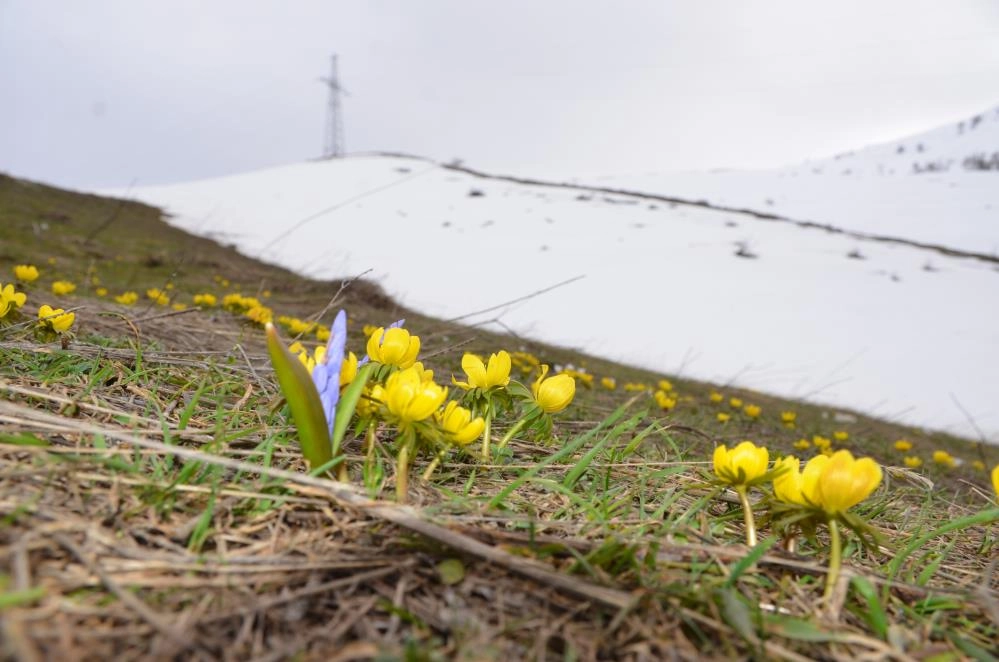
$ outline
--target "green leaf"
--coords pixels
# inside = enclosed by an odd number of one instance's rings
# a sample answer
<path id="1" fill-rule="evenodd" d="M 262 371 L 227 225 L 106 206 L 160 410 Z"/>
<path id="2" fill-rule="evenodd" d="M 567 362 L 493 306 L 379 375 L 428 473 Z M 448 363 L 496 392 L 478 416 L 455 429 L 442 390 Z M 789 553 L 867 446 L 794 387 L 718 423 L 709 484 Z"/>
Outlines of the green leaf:
<path id="1" fill-rule="evenodd" d="M 766 630 L 769 634 L 800 641 L 813 642 L 833 642 L 843 640 L 845 635 L 831 631 L 812 622 L 796 618 L 777 616 L 766 617 L 767 624 Z"/>
<path id="2" fill-rule="evenodd" d="M 0 433 L 0 443 L 4 443 L 23 446 L 48 446 L 50 442 L 33 434 L 27 433 Z"/>
<path id="3" fill-rule="evenodd" d="M 722 615 L 726 623 L 730 626 L 747 642 L 754 643 L 758 640 L 753 623 L 752 614 L 749 608 L 735 589 L 729 588 L 722 588 L 718 593 L 721 601 Z"/>
<path id="4" fill-rule="evenodd" d="M 340 445 L 343 439 L 359 400 L 373 368 L 373 364 L 369 363 L 360 369 L 354 379 L 343 392 L 336 408 L 336 415 L 333 432 L 332 445 L 332 454 L 338 454 Z"/>
<path id="5" fill-rule="evenodd" d="M 870 581 L 860 575 L 851 578 L 851 585 L 858 595 L 864 602 L 866 608 L 861 610 L 861 614 L 873 631 L 881 640 L 886 640 L 888 625 L 887 615 L 878 596 L 878 592 Z"/>
<path id="6" fill-rule="evenodd" d="M 45 597 L 46 593 L 45 589 L 40 586 L 25 590 L 0 593 L 0 610 L 4 609 L 33 603 L 38 601 Z"/>
<path id="7" fill-rule="evenodd" d="M 269 355 L 282 391 L 288 403 L 298 434 L 303 455 L 312 469 L 325 465 L 333 456 L 328 426 L 318 392 L 307 370 L 297 358 L 293 356 L 278 336 L 275 327 L 271 324 L 267 324 L 267 342 Z"/>
<path id="8" fill-rule="evenodd" d="M 753 547 L 746 555 L 733 565 L 729 575 L 723 585 L 724 588 L 729 588 L 735 585 L 741 575 L 752 566 L 768 551 L 776 544 L 778 539 L 772 536 L 766 538 Z"/>
<path id="9" fill-rule="evenodd" d="M 997 659 L 996 656 L 969 640 L 954 632 L 949 632 L 948 636 L 952 643 L 970 658 L 980 662 L 993 662 Z"/>

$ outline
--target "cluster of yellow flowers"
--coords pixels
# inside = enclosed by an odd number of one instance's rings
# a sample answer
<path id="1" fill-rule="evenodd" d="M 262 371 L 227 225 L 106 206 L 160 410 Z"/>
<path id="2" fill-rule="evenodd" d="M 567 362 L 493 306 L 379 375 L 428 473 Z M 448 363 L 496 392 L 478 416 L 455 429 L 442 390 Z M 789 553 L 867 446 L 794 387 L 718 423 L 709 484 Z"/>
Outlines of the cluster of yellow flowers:
<path id="1" fill-rule="evenodd" d="M 908 468 L 915 469 L 924 465 L 924 459 L 916 454 L 910 454 L 914 448 L 913 442 L 904 438 L 895 441 L 892 446 L 894 450 L 904 454 L 903 463 Z M 954 469 L 961 461 L 950 453 L 940 448 L 931 452 L 930 459 L 934 466 L 943 469 Z M 970 461 L 970 466 L 977 471 L 984 472 L 987 468 L 984 462 L 978 459 Z"/>
<path id="2" fill-rule="evenodd" d="M 282 315 L 277 318 L 276 322 L 289 333 L 294 336 L 298 336 L 316 333 L 319 323 L 302 320 L 298 318 L 285 315 Z"/>
<path id="3" fill-rule="evenodd" d="M 170 304 L 170 297 L 168 293 L 158 288 L 151 288 L 146 290 L 146 297 L 158 305 L 163 306 Z"/>
<path id="4" fill-rule="evenodd" d="M 588 388 L 593 388 L 595 379 L 593 374 L 578 369 L 566 367 L 562 370 L 560 374 L 564 374 L 570 376 L 577 382 Z"/>
<path id="5" fill-rule="evenodd" d="M 429 452 L 434 458 L 423 476 L 428 477 L 451 449 L 461 449 L 483 437 L 483 459 L 491 459 L 489 438 L 492 420 L 497 413 L 510 410 L 517 401 L 522 404 L 522 419 L 508 429 L 500 448 L 518 431 L 528 427 L 542 434 L 550 431 L 550 416 L 566 408 L 572 401 L 575 391 L 575 380 L 569 373 L 548 377 L 549 366 L 539 365 L 540 374 L 530 390 L 511 380 L 512 356 L 504 350 L 491 355 L 487 360 L 468 352 L 462 358 L 465 381 L 452 376 L 452 384 L 463 390 L 463 397 L 448 401 L 449 388 L 435 382 L 433 373 L 418 360 L 421 347 L 421 339 L 399 324 L 367 330 L 366 359 L 359 361 L 354 353 L 346 350 L 346 318 L 341 314 L 335 323 L 329 345 L 315 348 L 312 353 L 299 341 L 288 348 L 316 381 L 322 403 L 332 430 L 339 391 L 345 393 L 357 382 L 361 391 L 351 414 L 357 417 L 357 429 L 366 430 L 366 470 L 373 465 L 378 430 L 394 430 L 397 463 L 396 484 L 398 499 L 405 500 L 408 488 L 408 466 L 419 451 Z M 298 324 L 293 318 L 284 318 L 284 325 L 292 331 L 304 333 L 315 330 L 310 326 Z M 333 392 L 326 385 L 328 366 L 340 367 Z"/>
<path id="6" fill-rule="evenodd" d="M 734 488 L 739 495 L 744 514 L 747 545 L 756 545 L 757 539 L 753 509 L 747 495 L 750 488 L 772 481 L 775 509 L 791 510 L 789 521 L 801 526 L 805 519 L 824 521 L 828 525 L 831 537 L 830 567 L 827 575 L 826 596 L 828 600 L 838 577 L 841 561 L 840 524 L 859 532 L 867 528 L 864 522 L 848 511 L 871 495 L 882 481 L 883 473 L 879 464 L 870 458 L 856 458 L 847 450 L 840 450 L 829 455 L 818 455 L 810 459 L 802 469 L 800 460 L 793 456 L 782 457 L 771 465 L 768 449 L 746 440 L 731 449 L 723 445 L 716 447 L 713 457 L 714 472 L 721 482 Z"/>
<path id="7" fill-rule="evenodd" d="M 71 328 L 75 320 L 75 313 L 66 311 L 61 308 L 53 308 L 47 304 L 42 304 L 39 308 L 37 316 L 38 320 L 36 328 L 43 334 L 50 333 L 65 333 Z M 28 294 L 19 290 L 11 283 L 6 284 L 0 283 L 0 323 L 5 323 L 19 317 L 21 309 L 28 301 Z M 33 265 L 16 265 L 13 269 L 15 279 L 24 285 L 29 285 L 37 280 L 41 276 L 38 268 Z M 75 289 L 75 285 L 66 281 L 55 281 L 52 285 L 52 290 L 57 294 L 69 294 Z"/>
<path id="8" fill-rule="evenodd" d="M 238 293 L 231 293 L 224 296 L 222 300 L 222 307 L 226 310 L 235 314 L 243 315 L 243 317 L 260 325 L 264 325 L 272 321 L 274 316 L 272 309 L 263 304 L 260 300 L 255 297 L 245 296 Z"/>
<path id="9" fill-rule="evenodd" d="M 522 351 L 514 351 L 510 355 L 512 365 L 525 375 L 529 375 L 541 366 L 541 361 L 535 355 Z"/>
<path id="10" fill-rule="evenodd" d="M 198 293 L 193 296 L 193 303 L 198 306 L 203 307 L 213 307 L 217 305 L 218 301 L 216 295 L 209 293 Z"/>

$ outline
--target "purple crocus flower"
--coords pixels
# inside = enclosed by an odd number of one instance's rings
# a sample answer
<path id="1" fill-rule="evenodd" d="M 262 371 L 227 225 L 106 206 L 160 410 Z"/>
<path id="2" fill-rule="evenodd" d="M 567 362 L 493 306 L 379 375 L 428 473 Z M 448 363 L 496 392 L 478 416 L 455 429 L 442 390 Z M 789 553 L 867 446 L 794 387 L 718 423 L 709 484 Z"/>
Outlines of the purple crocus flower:
<path id="1" fill-rule="evenodd" d="M 340 375 L 345 352 L 345 347 L 347 336 L 347 318 L 344 310 L 340 310 L 335 319 L 331 328 L 331 333 L 323 360 L 317 363 L 312 373 L 312 378 L 319 394 L 331 435 L 335 421 L 336 407 L 340 394 Z"/>

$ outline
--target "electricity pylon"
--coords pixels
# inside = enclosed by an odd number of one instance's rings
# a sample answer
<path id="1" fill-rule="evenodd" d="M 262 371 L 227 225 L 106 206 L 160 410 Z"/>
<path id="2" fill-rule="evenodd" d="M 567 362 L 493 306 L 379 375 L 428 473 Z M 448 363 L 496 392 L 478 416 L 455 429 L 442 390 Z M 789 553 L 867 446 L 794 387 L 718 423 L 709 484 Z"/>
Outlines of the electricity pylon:
<path id="1" fill-rule="evenodd" d="M 341 92 L 347 93 L 340 85 L 337 64 L 337 55 L 333 54 L 331 58 L 331 73 L 329 77 L 319 79 L 328 86 L 329 90 L 327 109 L 327 114 L 324 131 L 323 158 L 333 158 L 342 156 L 345 150 L 343 117 L 340 96 Z"/>

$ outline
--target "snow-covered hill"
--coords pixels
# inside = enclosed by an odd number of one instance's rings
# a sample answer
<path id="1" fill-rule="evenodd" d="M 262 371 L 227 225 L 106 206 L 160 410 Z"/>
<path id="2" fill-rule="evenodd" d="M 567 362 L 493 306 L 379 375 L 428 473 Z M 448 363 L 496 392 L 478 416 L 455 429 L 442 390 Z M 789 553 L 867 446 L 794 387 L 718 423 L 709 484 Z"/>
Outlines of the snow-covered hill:
<path id="1" fill-rule="evenodd" d="M 369 156 L 299 164 L 206 181 L 134 189 L 130 195 L 169 210 L 177 227 L 235 244 L 244 252 L 320 278 L 352 276 L 370 268 L 387 290 L 408 305 L 445 319 L 487 308 L 577 276 L 585 277 L 542 295 L 466 320 L 472 324 L 496 318 L 516 332 L 654 369 L 858 409 L 887 418 L 974 436 L 974 430 L 954 401 L 955 397 L 993 439 L 999 440 L 999 276 L 994 263 L 752 218 L 745 215 L 618 195 L 533 186 L 472 176 L 417 159 Z"/>
<path id="2" fill-rule="evenodd" d="M 966 120 L 900 140 L 824 159 L 774 170 L 667 173 L 578 177 L 574 181 L 605 187 L 660 193 L 734 207 L 747 208 L 804 221 L 810 221 L 868 234 L 900 237 L 962 250 L 999 256 L 999 107 Z"/>

